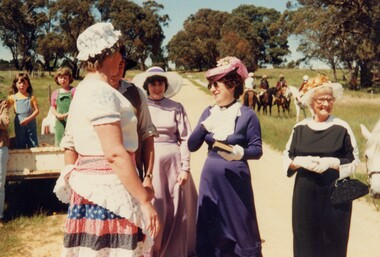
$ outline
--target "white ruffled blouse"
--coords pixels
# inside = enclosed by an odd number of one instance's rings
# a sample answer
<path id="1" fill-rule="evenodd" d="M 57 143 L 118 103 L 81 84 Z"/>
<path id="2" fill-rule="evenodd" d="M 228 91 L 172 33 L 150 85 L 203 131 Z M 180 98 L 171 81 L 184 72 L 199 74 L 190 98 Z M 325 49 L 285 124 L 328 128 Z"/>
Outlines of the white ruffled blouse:
<path id="1" fill-rule="evenodd" d="M 93 126 L 97 125 L 111 123 L 120 120 L 123 137 L 123 144 L 127 151 L 131 152 L 135 152 L 138 146 L 137 127 L 137 119 L 134 113 L 131 103 L 120 93 L 105 82 L 89 78 L 85 78 L 77 87 L 75 96 L 71 102 L 67 124 L 64 138 L 62 139 L 61 146 L 70 149 L 74 148 L 79 154 L 86 155 L 104 155 L 101 147 L 99 139 Z"/>

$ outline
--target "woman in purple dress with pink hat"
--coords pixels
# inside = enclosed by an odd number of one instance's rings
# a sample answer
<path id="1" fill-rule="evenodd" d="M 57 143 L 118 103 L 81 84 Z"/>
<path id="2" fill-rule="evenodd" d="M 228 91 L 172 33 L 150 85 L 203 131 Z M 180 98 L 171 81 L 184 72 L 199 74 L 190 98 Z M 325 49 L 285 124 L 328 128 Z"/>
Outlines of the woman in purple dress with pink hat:
<path id="1" fill-rule="evenodd" d="M 147 102 L 153 123 L 157 129 L 159 136 L 154 139 L 155 159 L 154 161 L 152 182 L 155 193 L 154 198 L 152 202 L 158 213 L 162 223 L 162 227 L 159 233 L 154 239 L 154 244 L 150 256 L 155 257 L 189 257 L 195 255 L 195 235 L 197 192 L 192 178 L 190 172 L 190 153 L 187 146 L 187 141 L 191 133 L 191 127 L 188 117 L 182 104 L 168 98 L 178 93 L 182 85 L 182 78 L 178 73 L 172 72 L 165 72 L 162 68 L 154 66 L 150 68 L 144 73 L 140 73 L 133 78 L 133 83 L 146 90 L 148 96 Z"/>
<path id="2" fill-rule="evenodd" d="M 218 66 L 207 71 L 206 76 L 209 82 L 208 87 L 215 99 L 216 104 L 208 107 L 204 110 L 196 127 L 189 138 L 188 145 L 190 151 L 197 151 L 205 141 L 208 145 L 208 155 L 202 171 L 199 189 L 196 240 L 197 257 L 246 256 L 261 257 L 261 240 L 256 216 L 250 170 L 247 161 L 251 159 L 259 159 L 262 155 L 261 129 L 257 117 L 251 108 L 242 105 L 238 100 L 244 89 L 244 80 L 248 74 L 246 66 L 236 57 L 226 57 L 218 61 Z M 224 151 L 214 146 L 215 141 L 228 145 Z"/>

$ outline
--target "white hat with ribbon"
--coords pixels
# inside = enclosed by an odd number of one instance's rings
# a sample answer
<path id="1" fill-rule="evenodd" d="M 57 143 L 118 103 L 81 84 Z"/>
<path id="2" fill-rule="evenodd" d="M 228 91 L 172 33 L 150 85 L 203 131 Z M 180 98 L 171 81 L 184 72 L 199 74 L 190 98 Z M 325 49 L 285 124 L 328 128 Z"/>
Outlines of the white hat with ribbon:
<path id="1" fill-rule="evenodd" d="M 168 82 L 168 87 L 165 93 L 165 97 L 170 98 L 177 94 L 180 90 L 182 86 L 182 80 L 183 82 L 182 76 L 175 72 L 165 72 L 162 68 L 157 66 L 154 66 L 149 68 L 146 72 L 138 74 L 132 79 L 132 82 L 137 86 L 143 89 L 143 86 L 147 78 L 154 76 L 159 76 L 166 77 Z"/>

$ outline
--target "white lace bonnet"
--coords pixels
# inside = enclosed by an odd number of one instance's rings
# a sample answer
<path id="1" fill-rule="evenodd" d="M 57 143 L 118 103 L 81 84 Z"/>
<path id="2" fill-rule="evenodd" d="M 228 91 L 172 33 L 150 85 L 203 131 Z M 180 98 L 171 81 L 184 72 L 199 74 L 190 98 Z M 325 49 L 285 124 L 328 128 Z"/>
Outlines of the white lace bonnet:
<path id="1" fill-rule="evenodd" d="M 77 47 L 79 52 L 77 58 L 81 61 L 87 61 L 90 57 L 94 57 L 99 54 L 105 49 L 110 48 L 118 41 L 121 35 L 120 31 L 114 29 L 113 25 L 111 23 L 101 22 L 93 25 L 89 27 L 78 36 L 77 41 Z"/>

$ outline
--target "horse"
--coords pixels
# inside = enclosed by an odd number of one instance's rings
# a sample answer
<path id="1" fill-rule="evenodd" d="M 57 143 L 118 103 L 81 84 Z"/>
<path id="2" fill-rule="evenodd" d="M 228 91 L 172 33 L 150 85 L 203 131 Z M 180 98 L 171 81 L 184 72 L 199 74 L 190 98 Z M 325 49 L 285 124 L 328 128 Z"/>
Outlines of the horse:
<path id="1" fill-rule="evenodd" d="M 250 107 L 254 110 L 255 110 L 257 102 L 258 102 L 257 93 L 255 90 L 251 89 L 246 89 L 241 97 L 241 103 L 246 106 Z"/>
<path id="2" fill-rule="evenodd" d="M 273 103 L 273 98 L 276 91 L 276 87 L 272 87 L 261 93 L 258 98 L 258 113 L 260 113 L 261 106 L 263 109 L 263 113 L 266 114 L 267 114 L 267 107 L 269 107 L 269 112 L 271 116 L 272 107 Z"/>
<path id="3" fill-rule="evenodd" d="M 275 102 L 276 106 L 277 104 L 278 116 L 280 116 L 280 109 L 281 107 L 284 115 L 285 118 L 286 114 L 286 110 L 288 112 L 288 116 L 290 116 L 290 107 L 291 97 L 291 93 L 288 88 L 289 87 L 282 87 L 280 91 L 276 93 Z"/>
<path id="4" fill-rule="evenodd" d="M 313 115 L 312 110 L 308 107 L 309 106 L 302 101 L 302 96 L 301 96 L 299 91 L 296 87 L 292 86 L 289 85 L 288 87 L 290 92 L 294 99 L 294 103 L 296 111 L 296 122 L 300 121 L 299 120 L 301 109 L 305 118 L 307 118 L 305 109 L 309 109 L 309 110 L 312 116 Z"/>
<path id="5" fill-rule="evenodd" d="M 371 133 L 363 124 L 360 124 L 362 134 L 367 140 L 365 148 L 364 154 L 366 158 L 366 162 L 368 177 L 369 188 L 370 193 L 373 198 L 380 199 L 380 119 L 375 126 Z"/>

